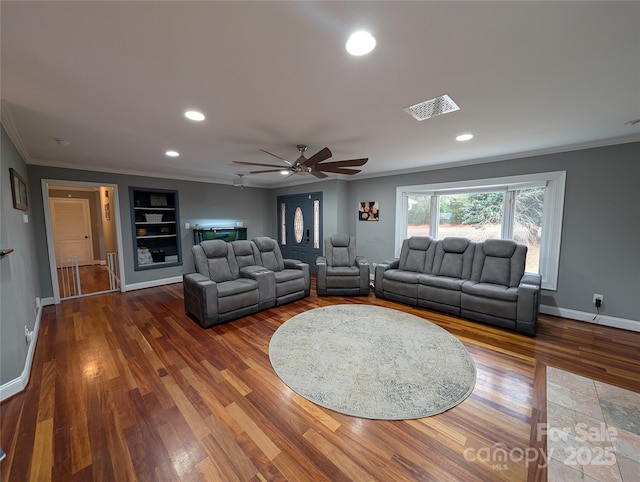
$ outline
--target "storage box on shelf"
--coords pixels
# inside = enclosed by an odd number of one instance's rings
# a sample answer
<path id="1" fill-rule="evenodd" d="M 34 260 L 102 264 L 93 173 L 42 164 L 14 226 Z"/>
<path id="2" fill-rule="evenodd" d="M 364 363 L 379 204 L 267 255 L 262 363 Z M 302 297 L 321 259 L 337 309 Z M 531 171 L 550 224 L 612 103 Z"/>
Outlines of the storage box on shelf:
<path id="1" fill-rule="evenodd" d="M 130 187 L 130 193 L 132 228 L 134 235 L 134 264 L 135 270 L 182 265 L 179 224 L 178 192 L 173 190 L 164 190 Z"/>
<path id="2" fill-rule="evenodd" d="M 153 213 L 154 214 L 148 213 L 144 213 L 145 221 L 149 223 L 159 223 L 163 221 L 163 214 L 159 214 Z"/>

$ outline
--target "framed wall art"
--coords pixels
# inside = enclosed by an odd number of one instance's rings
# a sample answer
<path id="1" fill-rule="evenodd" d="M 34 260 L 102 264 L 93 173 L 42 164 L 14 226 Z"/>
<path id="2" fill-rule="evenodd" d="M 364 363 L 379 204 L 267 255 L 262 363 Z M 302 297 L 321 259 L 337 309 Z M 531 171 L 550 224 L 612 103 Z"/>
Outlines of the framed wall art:
<path id="1" fill-rule="evenodd" d="M 10 176 L 12 192 L 13 204 L 15 209 L 26 211 L 28 210 L 27 189 L 26 184 L 24 180 L 17 171 L 10 167 Z"/>
<path id="2" fill-rule="evenodd" d="M 376 201 L 372 202 L 366 201 L 364 202 L 360 202 L 358 206 L 358 219 L 361 221 L 379 221 L 379 202 Z"/>

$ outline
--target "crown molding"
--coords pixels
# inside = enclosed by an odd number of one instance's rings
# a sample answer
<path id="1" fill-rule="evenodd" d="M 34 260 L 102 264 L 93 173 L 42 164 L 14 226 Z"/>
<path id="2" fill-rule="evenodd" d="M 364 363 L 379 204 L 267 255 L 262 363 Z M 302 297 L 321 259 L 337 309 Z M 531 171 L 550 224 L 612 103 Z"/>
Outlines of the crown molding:
<path id="1" fill-rule="evenodd" d="M 232 178 L 228 179 L 224 179 L 212 177 L 205 177 L 201 174 L 186 175 L 182 174 L 170 173 L 165 174 L 161 173 L 154 173 L 152 174 L 147 171 L 134 170 L 128 169 L 116 169 L 104 166 L 80 166 L 72 163 L 49 161 L 41 159 L 32 159 L 29 164 L 39 166 L 73 170 L 95 172 L 101 172 L 131 176 L 138 176 L 148 178 L 155 178 L 176 180 L 193 181 L 234 186 L 231 182 Z M 261 187 L 259 186 L 250 186 L 246 183 L 244 187 Z"/>
<path id="2" fill-rule="evenodd" d="M 540 149 L 487 157 L 462 161 L 456 161 L 430 165 L 400 170 L 388 171 L 365 174 L 360 174 L 349 180 L 358 180 L 399 175 L 417 173 L 427 171 L 469 166 L 473 165 L 534 157 L 604 147 L 640 142 L 640 134 L 632 134 L 632 135 L 595 141 L 581 143 Z"/>
<path id="3" fill-rule="evenodd" d="M 460 167 L 488 163 L 497 162 L 590 149 L 624 144 L 636 142 L 640 142 L 640 134 L 575 144 L 547 148 L 468 160 L 427 165 L 406 169 L 371 173 L 352 176 L 337 175 L 324 179 L 319 179 L 312 176 L 298 176 L 296 180 L 271 182 L 252 179 L 243 186 L 267 189 L 278 189 L 300 185 L 322 182 L 340 180 L 348 182 L 376 178 L 393 176 Z M 224 178 L 208 177 L 198 173 L 192 175 L 171 173 L 164 174 L 158 173 L 151 174 L 146 171 L 123 169 L 115 169 L 104 166 L 80 166 L 70 163 L 58 162 L 29 158 L 26 152 L 20 141 L 17 132 L 13 129 L 18 140 L 14 140 L 9 130 L 5 127 L 11 139 L 20 153 L 24 152 L 23 158 L 27 164 L 66 169 L 96 172 L 105 172 L 126 175 L 200 182 L 233 186 L 233 177 Z M 2 99 L 2 121 L 4 126 L 6 103 Z"/>
<path id="4" fill-rule="evenodd" d="M 30 165 L 31 161 L 31 158 L 22 140 L 13 120 L 8 103 L 4 99 L 0 99 L 0 120 L 7 134 L 25 163 Z"/>

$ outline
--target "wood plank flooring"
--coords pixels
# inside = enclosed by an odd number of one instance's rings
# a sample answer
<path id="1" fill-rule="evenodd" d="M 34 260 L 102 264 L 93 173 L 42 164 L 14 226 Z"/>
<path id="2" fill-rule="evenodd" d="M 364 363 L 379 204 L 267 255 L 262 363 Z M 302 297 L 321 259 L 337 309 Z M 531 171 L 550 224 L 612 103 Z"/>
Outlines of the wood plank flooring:
<path id="1" fill-rule="evenodd" d="M 72 300 L 45 308 L 28 389 L 1 404 L 1 444 L 8 456 L 1 464 L 3 481 L 318 481 L 369 480 L 499 481 L 546 480 L 545 469 L 521 460 L 497 462 L 478 455 L 500 445 L 508 450 L 545 446 L 531 426 L 545 421 L 543 368 L 546 364 L 640 392 L 640 334 L 542 315 L 536 339 L 481 324 L 370 297 L 310 297 L 205 330 L 184 314 L 181 283 L 120 294 L 112 293 Z M 317 406 L 292 392 L 274 373 L 269 362 L 268 345 L 272 333 L 288 318 L 311 308 L 339 303 L 367 303 L 401 310 L 423 317 L 447 329 L 464 343 L 477 365 L 477 385 L 472 395 L 457 407 L 434 417 L 408 421 L 374 421 L 345 416 Z"/>
<path id="2" fill-rule="evenodd" d="M 78 271 L 80 284 L 80 292 L 83 296 L 86 295 L 110 290 L 109 272 L 107 266 L 103 265 L 88 265 L 79 267 Z M 60 288 L 61 298 L 73 297 L 78 295 L 77 280 L 72 276 L 74 274 L 57 268 L 58 284 Z"/>

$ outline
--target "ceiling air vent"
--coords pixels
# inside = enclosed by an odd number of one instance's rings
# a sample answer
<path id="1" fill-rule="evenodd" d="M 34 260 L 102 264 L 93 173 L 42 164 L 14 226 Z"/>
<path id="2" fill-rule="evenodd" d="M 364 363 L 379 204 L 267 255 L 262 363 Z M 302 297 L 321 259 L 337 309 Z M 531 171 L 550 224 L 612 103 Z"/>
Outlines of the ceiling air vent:
<path id="1" fill-rule="evenodd" d="M 443 114 L 459 110 L 460 108 L 447 94 L 440 96 L 402 109 L 406 112 L 419 121 L 421 121 Z"/>

